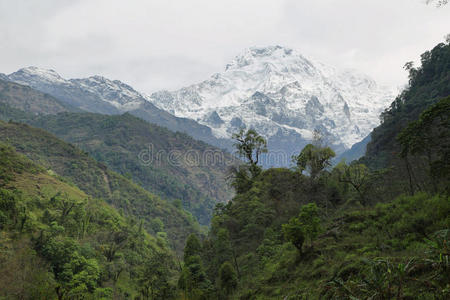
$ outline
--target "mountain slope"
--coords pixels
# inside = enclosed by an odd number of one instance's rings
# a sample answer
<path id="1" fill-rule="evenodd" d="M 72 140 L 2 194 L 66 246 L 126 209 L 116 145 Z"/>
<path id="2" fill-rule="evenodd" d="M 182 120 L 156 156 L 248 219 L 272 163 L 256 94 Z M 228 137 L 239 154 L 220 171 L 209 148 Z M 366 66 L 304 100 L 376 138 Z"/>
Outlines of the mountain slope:
<path id="1" fill-rule="evenodd" d="M 275 153 L 275 157 L 266 157 L 264 165 L 289 165 L 291 154 L 297 154 L 302 147 L 311 140 L 315 130 L 320 131 L 326 141 L 339 154 L 350 148 L 353 144 L 363 139 L 379 122 L 378 116 L 387 103 L 392 100 L 392 93 L 387 89 L 377 86 L 373 80 L 364 75 L 351 71 L 341 71 L 306 58 L 294 50 L 277 46 L 262 48 L 250 48 L 227 65 L 225 71 L 214 75 L 209 79 L 176 91 L 160 91 L 148 96 L 117 80 L 112 80 L 99 76 L 93 76 L 88 78 L 66 80 L 52 70 L 45 70 L 33 67 L 24 68 L 6 76 L 9 80 L 30 86 L 36 89 L 50 94 L 73 106 L 91 112 L 110 114 L 129 112 L 147 121 L 173 130 L 182 132 L 221 148 L 232 150 L 231 135 L 242 127 L 253 127 L 269 140 L 269 149 Z"/>
<path id="2" fill-rule="evenodd" d="M 430 51 L 425 52 L 421 57 L 421 67 L 410 69 L 410 78 L 409 87 L 402 92 L 382 114 L 382 124 L 374 129 L 371 135 L 371 141 L 367 146 L 367 152 L 362 161 L 373 168 L 383 168 L 390 165 L 394 165 L 401 170 L 405 168 L 404 161 L 399 159 L 397 154 L 401 152 L 400 145 L 397 140 L 397 135 L 407 126 L 409 122 L 416 120 L 420 114 L 428 107 L 442 99 L 450 95 L 450 43 L 440 43 Z"/>
<path id="3" fill-rule="evenodd" d="M 181 200 L 185 208 L 193 213 L 202 224 L 208 224 L 215 204 L 219 202 L 225 202 L 231 199 L 232 193 L 225 179 L 228 164 L 232 162 L 231 156 L 218 149 L 193 139 L 182 133 L 174 133 L 164 128 L 150 124 L 129 114 L 111 116 L 87 113 L 83 114 L 70 114 L 66 113 L 36 118 L 29 122 L 34 126 L 43 128 L 55 134 L 63 140 L 72 143 L 91 154 L 98 161 L 104 163 L 112 169 L 120 173 L 129 176 L 137 183 L 146 189 L 168 200 Z"/>
<path id="4" fill-rule="evenodd" d="M 382 110 L 393 98 L 389 90 L 377 86 L 373 80 L 364 75 L 349 71 L 341 71 L 306 58 L 294 50 L 277 46 L 262 48 L 250 48 L 227 65 L 225 72 L 214 74 L 210 79 L 173 92 L 163 91 L 151 94 L 150 100 L 159 107 L 177 116 L 190 118 L 210 127 L 215 135 L 220 138 L 228 138 L 241 127 L 252 127 L 267 138 L 273 150 L 288 151 L 288 158 L 293 151 L 298 152 L 306 142 L 311 140 L 314 130 L 319 130 L 327 141 L 339 154 L 367 136 L 372 129 L 379 123 L 378 117 Z"/>
<path id="5" fill-rule="evenodd" d="M 80 79 L 72 79 L 68 80 L 63 78 L 53 70 L 48 70 L 35 67 L 26 67 L 8 75 L 2 75 L 3 79 L 29 86 L 36 90 L 52 95 L 63 102 L 79 109 L 90 112 L 106 114 L 119 114 L 127 111 L 147 121 L 167 128 L 173 131 L 178 131 L 187 133 L 195 138 L 212 144 L 222 148 L 231 147 L 229 141 L 216 138 L 209 127 L 200 124 L 192 120 L 184 118 L 178 118 L 167 112 L 158 108 L 147 100 L 147 96 L 136 91 L 132 87 L 117 80 L 110 80 L 101 76 L 92 76 L 88 78 Z"/>
<path id="6" fill-rule="evenodd" d="M 139 283 L 142 279 L 141 270 L 142 266 L 159 256 L 166 257 L 168 262 L 165 277 L 170 278 L 175 274 L 173 253 L 166 247 L 163 239 L 151 236 L 138 226 L 137 222 L 125 218 L 113 207 L 98 199 L 94 198 L 16 152 L 10 146 L 0 143 L 0 244 L 2 248 L 0 263 L 0 297 L 7 299 L 13 298 L 32 299 L 52 299 L 75 296 L 93 298 L 105 297 L 114 298 L 140 294 Z"/>
<path id="7" fill-rule="evenodd" d="M 24 122 L 43 128 L 56 134 L 64 140 L 73 143 L 92 154 L 97 160 L 104 163 L 112 169 L 122 174 L 129 176 L 137 183 L 166 200 L 181 200 L 184 207 L 193 213 L 202 224 L 208 224 L 215 203 L 230 200 L 232 194 L 228 185 L 225 181 L 226 171 L 226 161 L 232 158 L 218 149 L 195 140 L 181 133 L 174 133 L 161 127 L 148 123 L 130 115 L 122 116 L 111 116 L 96 114 L 86 114 L 82 115 L 70 114 L 49 115 L 65 110 L 65 105 L 51 96 L 44 94 L 29 87 L 10 82 L 0 82 L 7 86 L 0 95 L 0 119 Z M 138 159 L 141 151 L 149 150 L 151 144 L 155 157 L 154 163 L 144 164 Z M 169 164 L 167 156 L 171 154 L 176 156 L 179 151 L 176 164 Z M 214 158 L 218 160 L 207 165 L 205 160 Z M 165 117 L 160 114 L 155 114 L 155 117 Z M 149 111 L 139 110 L 145 114 Z M 189 119 L 185 121 L 195 123 Z M 150 102 L 146 105 L 153 106 Z M 189 159 L 194 161 L 190 164 Z"/>
<path id="8" fill-rule="evenodd" d="M 6 123 L 0 121 L 0 141 L 10 144 L 20 153 L 24 154 L 35 162 L 63 177 L 68 179 L 90 196 L 103 199 L 127 215 L 133 216 L 144 221 L 144 226 L 150 231 L 154 230 L 155 224 L 162 221 L 163 226 L 173 247 L 180 251 L 185 239 L 190 233 L 199 231 L 198 226 L 191 215 L 152 194 L 120 175 L 110 170 L 104 165 L 95 161 L 84 152 L 71 145 L 40 129 L 17 123 Z"/>
<path id="9" fill-rule="evenodd" d="M 28 112 L 29 113 L 37 115 L 44 114 L 53 114 L 66 111 L 80 111 L 68 105 L 47 94 L 34 90 L 30 87 L 3 80 L 0 79 L 0 104 L 6 104 L 13 108 Z"/>

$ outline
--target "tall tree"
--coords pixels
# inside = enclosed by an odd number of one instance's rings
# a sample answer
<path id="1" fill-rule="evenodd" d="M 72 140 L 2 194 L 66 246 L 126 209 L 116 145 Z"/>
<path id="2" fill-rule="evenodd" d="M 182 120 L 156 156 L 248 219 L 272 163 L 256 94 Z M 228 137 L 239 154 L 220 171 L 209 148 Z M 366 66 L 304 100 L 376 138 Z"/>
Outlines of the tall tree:
<path id="1" fill-rule="evenodd" d="M 237 142 L 234 145 L 237 150 L 239 155 L 247 160 L 250 166 L 250 171 L 254 177 L 260 173 L 260 168 L 258 165 L 260 158 L 261 154 L 267 152 L 267 141 L 253 129 L 250 129 L 246 131 L 242 128 L 239 133 L 232 134 L 232 138 Z"/>
<path id="2" fill-rule="evenodd" d="M 327 167 L 331 166 L 331 159 L 335 156 L 335 152 L 329 147 L 323 147 L 319 145 L 307 144 L 303 149 L 298 156 L 294 156 L 293 160 L 296 164 L 298 169 L 301 173 L 305 171 L 314 179 Z"/>

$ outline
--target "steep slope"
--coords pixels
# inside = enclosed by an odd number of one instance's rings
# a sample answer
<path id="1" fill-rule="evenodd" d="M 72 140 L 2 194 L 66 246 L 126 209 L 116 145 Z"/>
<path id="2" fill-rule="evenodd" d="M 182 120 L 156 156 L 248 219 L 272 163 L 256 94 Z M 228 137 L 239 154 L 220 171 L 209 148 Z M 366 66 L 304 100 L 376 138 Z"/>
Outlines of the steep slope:
<path id="1" fill-rule="evenodd" d="M 127 111 L 147 121 L 167 128 L 173 131 L 178 131 L 187 133 L 195 138 L 223 148 L 229 147 L 231 144 L 226 140 L 216 138 L 209 127 L 200 124 L 192 120 L 183 118 L 178 118 L 167 112 L 158 108 L 147 100 L 147 96 L 139 93 L 130 86 L 117 80 L 110 80 L 101 76 L 92 76 L 88 78 L 80 79 L 72 79 L 68 80 L 63 78 L 53 70 L 48 70 L 35 67 L 25 67 L 11 74 L 2 76 L 3 79 L 29 86 L 39 91 L 49 94 L 74 107 L 90 112 L 106 114 L 119 114 Z"/>
<path id="2" fill-rule="evenodd" d="M 135 220 L 127 219 L 113 207 L 98 199 L 93 198 L 49 171 L 15 152 L 12 147 L 0 143 L 0 243 L 2 251 L 0 257 L 0 297 L 7 299 L 13 298 L 32 299 L 52 299 L 68 297 L 111 298 L 121 298 L 127 295 L 139 295 L 140 283 L 143 279 L 142 266 L 156 259 L 164 256 L 167 264 L 164 277 L 166 281 L 174 275 L 174 257 L 162 238 L 156 238 L 146 233 Z M 162 286 L 162 290 L 169 288 Z"/>
<path id="3" fill-rule="evenodd" d="M 379 122 L 378 116 L 382 110 L 393 98 L 389 90 L 377 86 L 375 82 L 367 76 L 350 71 L 341 71 L 306 58 L 294 50 L 277 46 L 262 48 L 250 48 L 233 60 L 222 73 L 215 74 L 209 79 L 174 92 L 164 91 L 151 94 L 150 100 L 159 107 L 177 116 L 190 118 L 212 128 L 214 134 L 220 138 L 228 138 L 241 127 L 252 127 L 267 138 L 272 149 L 287 152 L 288 159 L 293 151 L 298 152 L 306 142 L 311 140 L 314 130 L 319 130 L 331 146 L 339 153 L 349 148 L 355 143 L 363 139 Z"/>
<path id="4" fill-rule="evenodd" d="M 341 154 L 334 159 L 334 163 L 338 163 L 343 160 L 344 160 L 348 163 L 349 163 L 355 160 L 359 159 L 364 156 L 366 152 L 367 146 L 371 139 L 371 135 L 369 135 L 361 141 L 352 145 L 352 147 Z"/>
<path id="5" fill-rule="evenodd" d="M 42 130 L 18 123 L 6 123 L 0 121 L 0 141 L 9 143 L 19 152 L 24 154 L 32 160 L 55 173 L 66 178 L 90 196 L 103 199 L 121 211 L 126 215 L 133 216 L 144 221 L 144 225 L 150 232 L 159 231 L 154 229 L 156 225 L 161 223 L 168 235 L 171 245 L 179 251 L 182 247 L 185 239 L 190 233 L 199 231 L 198 225 L 191 215 L 152 194 L 120 175 L 110 170 L 104 165 L 95 161 L 88 154 Z"/>
<path id="6" fill-rule="evenodd" d="M 399 159 L 397 154 L 400 153 L 400 145 L 397 140 L 397 135 L 407 126 L 409 122 L 416 120 L 420 114 L 428 107 L 442 99 L 450 95 L 450 43 L 440 43 L 430 51 L 425 52 L 421 57 L 421 66 L 416 69 L 414 68 L 410 69 L 410 78 L 409 87 L 402 92 L 382 114 L 382 124 L 373 130 L 371 137 L 371 141 L 367 146 L 367 152 L 362 161 L 373 168 L 383 168 L 393 164 L 398 168 L 405 169 L 404 161 Z"/>
<path id="7" fill-rule="evenodd" d="M 68 142 L 74 143 L 90 153 L 99 161 L 103 162 L 112 169 L 120 173 L 131 177 L 134 181 L 153 193 L 157 194 L 166 200 L 181 200 L 184 207 L 193 213 L 202 224 L 208 224 L 215 203 L 230 200 L 232 194 L 225 180 L 226 172 L 226 162 L 231 160 L 230 156 L 218 149 L 192 139 L 184 134 L 172 132 L 156 125 L 150 124 L 130 115 L 122 116 L 111 116 L 95 114 L 74 115 L 68 114 L 61 114 L 57 116 L 48 116 L 64 110 L 66 106 L 51 96 L 44 94 L 29 87 L 10 82 L 2 82 L 6 87 L 0 97 L 0 119 L 6 120 L 13 120 L 36 125 L 53 132 Z M 138 159 L 141 151 L 149 150 L 150 144 L 156 161 L 147 165 Z M 166 156 L 170 155 L 176 155 L 177 164 L 170 164 Z M 218 161 L 205 162 L 209 159 Z M 110 97 L 115 100 L 115 95 Z M 38 120 L 33 120 L 41 115 Z M 129 94 L 134 95 L 130 90 Z"/>
<path id="8" fill-rule="evenodd" d="M 221 150 L 195 140 L 182 133 L 174 133 L 164 128 L 150 124 L 129 114 L 111 116 L 87 113 L 83 114 L 71 114 L 67 113 L 37 118 L 29 122 L 33 125 L 46 129 L 66 141 L 72 143 L 91 154 L 96 160 L 105 164 L 114 170 L 131 178 L 146 189 L 166 199 L 173 200 L 181 200 L 184 207 L 195 215 L 202 224 L 208 224 L 215 204 L 219 202 L 225 202 L 231 199 L 232 193 L 225 179 L 227 168 L 232 162 L 232 157 Z"/>
<path id="9" fill-rule="evenodd" d="M 40 115 L 53 114 L 66 111 L 80 111 L 68 105 L 47 94 L 34 90 L 30 87 L 3 80 L 0 79 L 0 104 L 6 104 L 13 108 L 28 112 L 29 114 Z"/>

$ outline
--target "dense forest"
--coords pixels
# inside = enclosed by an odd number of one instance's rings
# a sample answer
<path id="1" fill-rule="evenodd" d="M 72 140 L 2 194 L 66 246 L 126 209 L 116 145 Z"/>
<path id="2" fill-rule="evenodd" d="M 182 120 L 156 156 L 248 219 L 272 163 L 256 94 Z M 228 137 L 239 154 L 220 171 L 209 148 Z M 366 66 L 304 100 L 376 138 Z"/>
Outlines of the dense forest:
<path id="1" fill-rule="evenodd" d="M 62 104 L 56 99 L 23 86 L 0 81 L 0 136 L 0 299 L 349 299 L 448 299 L 450 295 L 450 119 L 450 45 L 448 41 L 421 55 L 421 66 L 405 65 L 409 73 L 409 85 L 381 115 L 382 124 L 374 130 L 365 156 L 357 161 L 332 163 L 335 154 L 316 131 L 313 141 L 292 158 L 292 167 L 264 169 L 259 165 L 259 157 L 267 151 L 267 141 L 253 129 L 242 130 L 233 135 L 237 152 L 244 162 L 229 166 L 228 182 L 215 180 L 224 186 L 204 186 L 210 177 L 218 178 L 223 167 L 191 167 L 184 160 L 178 167 L 162 163 L 158 168 L 143 168 L 137 161 L 138 152 L 150 141 L 158 149 L 191 150 L 207 151 L 208 146 L 179 133 L 174 133 L 129 115 L 108 116 L 78 112 Z M 224 199 L 231 188 L 235 194 L 229 202 L 219 201 L 213 209 L 214 199 Z"/>

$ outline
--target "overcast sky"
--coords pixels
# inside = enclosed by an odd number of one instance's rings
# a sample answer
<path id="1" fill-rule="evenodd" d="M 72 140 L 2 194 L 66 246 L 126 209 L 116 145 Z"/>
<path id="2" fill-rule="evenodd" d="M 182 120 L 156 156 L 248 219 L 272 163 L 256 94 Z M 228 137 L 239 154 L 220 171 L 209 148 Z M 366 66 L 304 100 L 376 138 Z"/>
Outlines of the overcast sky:
<path id="1" fill-rule="evenodd" d="M 358 69 L 383 84 L 398 86 L 405 82 L 406 74 L 402 68 L 406 61 L 416 60 L 420 54 L 442 41 L 450 31 L 450 5 L 440 8 L 426 4 L 424 0 L 224 0 L 24 0 L 0 0 L 0 73 L 11 73 L 22 67 L 31 65 L 55 70 L 65 78 L 78 78 L 97 74 L 129 83 L 140 91 L 149 93 L 161 89 L 173 89 L 206 79 L 212 74 L 223 70 L 226 63 L 246 48 L 252 46 L 281 45 L 297 49 L 305 55 L 335 66 Z"/>

